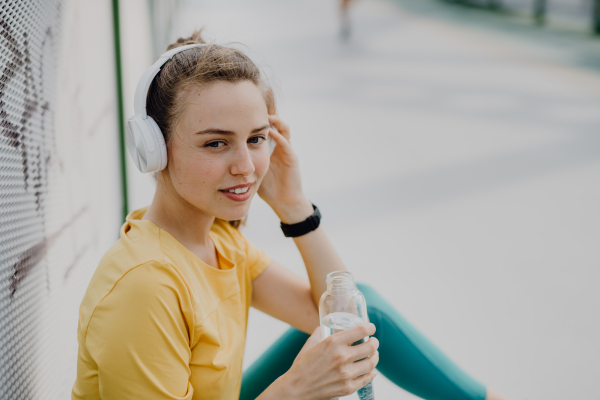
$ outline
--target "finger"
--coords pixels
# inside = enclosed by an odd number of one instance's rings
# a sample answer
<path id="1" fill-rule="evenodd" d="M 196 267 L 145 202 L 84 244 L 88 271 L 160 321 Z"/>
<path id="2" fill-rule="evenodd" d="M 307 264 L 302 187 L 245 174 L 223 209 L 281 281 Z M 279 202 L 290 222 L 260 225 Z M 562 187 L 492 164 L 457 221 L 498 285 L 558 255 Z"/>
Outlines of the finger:
<path id="1" fill-rule="evenodd" d="M 348 367 L 349 371 L 351 372 L 351 376 L 358 377 L 366 374 L 372 371 L 377 365 L 379 361 L 379 351 L 369 357 L 359 361 L 355 362 Z"/>
<path id="2" fill-rule="evenodd" d="M 357 390 L 363 387 L 367 384 L 373 381 L 374 377 L 378 375 L 378 371 L 374 370 L 373 370 L 368 373 L 362 376 L 360 376 L 354 379 L 353 382 Z"/>
<path id="3" fill-rule="evenodd" d="M 370 356 L 376 352 L 379 346 L 379 342 L 377 338 L 372 337 L 364 343 L 357 345 L 352 347 L 350 351 L 351 351 L 350 360 L 353 361 L 358 361 Z"/>
<path id="4" fill-rule="evenodd" d="M 286 139 L 290 140 L 290 133 L 289 126 L 281 120 L 279 116 L 275 115 L 270 115 L 269 117 L 269 121 Z"/>
<path id="5" fill-rule="evenodd" d="M 309 338 L 308 338 L 303 347 L 299 353 L 303 353 L 311 349 L 315 346 L 321 342 L 322 334 L 320 327 L 317 327 L 313 332 Z"/>
<path id="6" fill-rule="evenodd" d="M 291 144 L 282 134 L 278 132 L 273 129 L 270 129 L 269 134 L 273 139 L 277 145 L 276 149 L 277 151 L 277 147 L 284 149 L 284 151 L 289 152 L 291 152 Z"/>
<path id="7" fill-rule="evenodd" d="M 374 334 L 376 329 L 374 324 L 370 323 L 364 323 L 335 334 L 340 336 L 338 336 L 338 340 L 349 345 L 352 344 L 361 339 Z"/>
<path id="8" fill-rule="evenodd" d="M 281 120 L 281 118 L 277 115 L 270 115 L 269 118 L 269 122 L 280 132 L 289 140 L 290 138 L 290 133 L 289 126 Z"/>
<path id="9" fill-rule="evenodd" d="M 322 336 L 322 332 L 320 326 L 317 326 L 307 341 L 307 343 L 312 342 L 310 343 L 314 342 L 315 344 L 321 342 Z"/>

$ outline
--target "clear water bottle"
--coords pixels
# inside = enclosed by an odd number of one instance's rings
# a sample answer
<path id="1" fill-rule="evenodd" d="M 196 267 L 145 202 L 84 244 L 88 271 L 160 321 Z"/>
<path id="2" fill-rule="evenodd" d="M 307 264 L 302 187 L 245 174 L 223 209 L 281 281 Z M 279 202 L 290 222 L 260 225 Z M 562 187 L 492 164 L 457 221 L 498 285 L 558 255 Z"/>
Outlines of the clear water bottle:
<path id="1" fill-rule="evenodd" d="M 322 296 L 319 303 L 320 324 L 323 340 L 333 334 L 358 325 L 369 322 L 365 298 L 356 286 L 352 274 L 347 271 L 337 271 L 328 274 L 326 280 L 327 286 L 327 290 Z M 362 388 L 358 390 L 358 395 L 361 400 L 373 400 L 374 398 L 372 383 L 369 383 Z M 355 345 L 366 342 L 369 338 L 366 337 L 352 344 Z"/>

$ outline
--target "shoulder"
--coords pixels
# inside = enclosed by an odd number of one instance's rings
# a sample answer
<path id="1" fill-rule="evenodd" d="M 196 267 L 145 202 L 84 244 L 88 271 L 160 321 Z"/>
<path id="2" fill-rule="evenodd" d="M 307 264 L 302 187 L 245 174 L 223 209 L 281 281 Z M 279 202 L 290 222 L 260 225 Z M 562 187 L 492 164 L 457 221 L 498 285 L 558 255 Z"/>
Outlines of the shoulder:
<path id="1" fill-rule="evenodd" d="M 227 221 L 216 218 L 211 229 L 212 232 L 219 235 L 224 237 L 228 237 L 234 240 L 237 239 L 245 239 L 239 229 L 233 226 Z"/>
<path id="2" fill-rule="evenodd" d="M 115 268 L 111 263 L 101 262 L 85 293 L 80 309 L 79 321 L 81 330 L 85 338 L 90 322 L 99 309 L 115 315 L 123 312 L 127 309 L 136 308 L 141 312 L 158 305 L 179 309 L 189 308 L 193 316 L 192 301 L 188 284 L 178 270 L 171 264 L 162 260 L 151 259 L 136 265 L 131 265 L 127 268 Z"/>
<path id="3" fill-rule="evenodd" d="M 250 244 L 238 228 L 233 227 L 229 222 L 216 218 L 210 231 L 222 247 L 231 251 L 237 250 L 238 251 L 245 252 Z"/>
<path id="4" fill-rule="evenodd" d="M 269 255 L 256 247 L 244 237 L 241 232 L 226 221 L 216 220 L 211 230 L 216 236 L 216 245 L 219 252 L 234 263 L 236 265 L 244 266 L 248 272 L 250 280 L 255 279 L 272 261 Z"/>

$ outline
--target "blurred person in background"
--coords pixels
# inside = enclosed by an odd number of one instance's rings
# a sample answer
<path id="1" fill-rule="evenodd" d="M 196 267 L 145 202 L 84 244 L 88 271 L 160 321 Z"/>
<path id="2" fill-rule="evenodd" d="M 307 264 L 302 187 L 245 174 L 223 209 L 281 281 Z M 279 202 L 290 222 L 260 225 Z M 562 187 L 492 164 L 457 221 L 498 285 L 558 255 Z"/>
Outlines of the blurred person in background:
<path id="1" fill-rule="evenodd" d="M 503 399 L 466 374 L 403 318 L 370 286 L 358 285 L 368 301 L 369 322 L 320 340 L 318 300 L 326 289 L 325 278 L 331 272 L 346 269 L 319 222 L 319 213 L 303 194 L 297 157 L 291 147 L 289 127 L 277 116 L 274 98 L 256 65 L 242 52 L 230 47 L 206 43 L 199 32 L 178 41 L 167 48 L 174 51 L 159 69 L 148 69 L 138 86 L 144 104 L 135 111 L 148 115 L 147 123 L 153 121 L 148 137 L 132 129 L 127 146 L 142 171 L 154 170 L 157 186 L 151 206 L 131 212 L 121 230 L 121 238 L 103 257 L 90 283 L 80 307 L 77 376 L 72 392 L 72 399 L 328 399 L 353 393 L 375 378 L 375 366 L 394 383 L 425 399 L 486 400 Z M 305 262 L 308 280 L 295 275 L 248 242 L 238 229 L 256 192 L 270 205 L 294 240 Z M 241 376 L 248 312 L 250 305 L 293 326 Z M 149 170 L 150 158 L 164 151 L 164 164 Z M 278 145 L 270 155 L 268 136 Z M 363 344 L 351 345 L 363 337 L 375 335 Z"/>
<path id="2" fill-rule="evenodd" d="M 349 39 L 351 32 L 351 27 L 349 14 L 349 10 L 350 4 L 352 0 L 340 0 L 340 18 L 341 24 L 340 37 L 342 41 L 346 41 Z"/>

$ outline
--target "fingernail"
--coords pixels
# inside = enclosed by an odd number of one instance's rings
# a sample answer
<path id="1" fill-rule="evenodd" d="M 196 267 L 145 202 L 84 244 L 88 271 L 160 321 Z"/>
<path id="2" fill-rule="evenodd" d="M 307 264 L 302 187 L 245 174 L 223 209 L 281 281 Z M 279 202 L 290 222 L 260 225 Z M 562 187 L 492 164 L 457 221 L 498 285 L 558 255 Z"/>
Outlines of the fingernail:
<path id="1" fill-rule="evenodd" d="M 379 374 L 378 370 L 377 372 L 376 370 L 373 378 L 374 380 Z"/>

